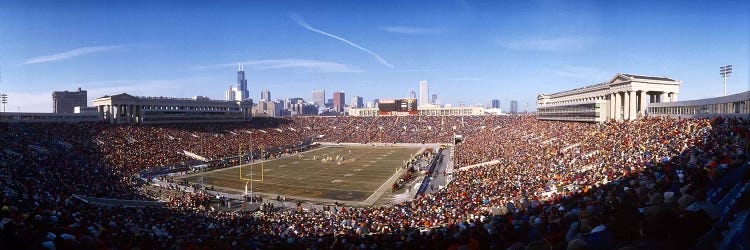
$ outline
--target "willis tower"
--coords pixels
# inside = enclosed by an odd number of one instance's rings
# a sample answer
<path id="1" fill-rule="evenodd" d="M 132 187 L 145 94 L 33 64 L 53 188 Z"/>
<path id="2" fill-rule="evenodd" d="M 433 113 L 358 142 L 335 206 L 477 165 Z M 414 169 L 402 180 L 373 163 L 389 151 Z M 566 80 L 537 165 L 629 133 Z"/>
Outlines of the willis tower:
<path id="1" fill-rule="evenodd" d="M 239 64 L 239 68 L 237 74 L 237 86 L 238 94 L 237 99 L 240 100 L 245 100 L 249 98 L 249 92 L 247 88 L 247 81 L 245 78 L 245 74 L 244 69 L 242 64 Z"/>

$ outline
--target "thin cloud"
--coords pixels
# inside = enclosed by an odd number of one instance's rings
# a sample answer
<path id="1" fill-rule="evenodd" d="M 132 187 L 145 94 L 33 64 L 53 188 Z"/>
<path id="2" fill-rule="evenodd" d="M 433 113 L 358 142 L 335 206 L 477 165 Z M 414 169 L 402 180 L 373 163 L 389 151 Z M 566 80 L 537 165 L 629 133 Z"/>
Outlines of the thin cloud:
<path id="1" fill-rule="evenodd" d="M 516 50 L 525 50 L 542 51 L 559 52 L 580 51 L 592 46 L 596 39 L 580 37 L 558 37 L 560 38 L 538 39 L 533 39 L 517 40 L 508 42 L 498 41 L 500 45 L 506 48 Z"/>
<path id="2" fill-rule="evenodd" d="M 31 58 L 25 61 L 23 64 L 33 64 L 49 62 L 64 60 L 95 53 L 104 52 L 121 48 L 124 46 L 118 45 L 114 46 L 104 46 L 84 47 L 78 48 L 68 51 L 61 53 L 50 55 Z"/>
<path id="3" fill-rule="evenodd" d="M 373 57 L 380 63 L 390 68 L 395 68 L 395 67 L 378 54 L 372 51 L 341 37 L 318 29 L 313 27 L 305 22 L 301 17 L 292 15 L 291 18 L 299 25 L 304 28 L 313 32 L 321 34 L 335 39 L 343 42 L 349 45 L 365 52 L 369 54 Z"/>
<path id="4" fill-rule="evenodd" d="M 345 72 L 352 73 L 363 72 L 358 69 L 345 64 L 333 62 L 313 60 L 303 59 L 271 59 L 269 60 L 255 60 L 240 62 L 239 63 L 244 64 L 244 66 L 259 70 L 281 69 L 294 68 L 300 68 L 312 70 L 319 72 L 331 73 L 334 72 Z M 199 70 L 203 69 L 216 68 L 236 67 L 238 63 L 226 63 L 221 64 L 193 67 Z"/>
<path id="5" fill-rule="evenodd" d="M 380 28 L 386 32 L 402 34 L 421 35 L 435 34 L 439 34 L 443 33 L 443 30 L 436 28 L 413 27 L 397 26 L 389 26 L 385 27 Z"/>

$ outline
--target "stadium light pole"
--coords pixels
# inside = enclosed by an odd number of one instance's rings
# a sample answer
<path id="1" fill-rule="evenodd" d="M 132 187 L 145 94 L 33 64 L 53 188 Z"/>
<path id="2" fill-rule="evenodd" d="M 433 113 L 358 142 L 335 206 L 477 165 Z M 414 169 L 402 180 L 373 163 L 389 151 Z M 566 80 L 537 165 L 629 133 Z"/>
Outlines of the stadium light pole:
<path id="1" fill-rule="evenodd" d="M 5 107 L 7 103 L 7 95 L 6 93 L 2 93 L 1 95 L 0 93 L 0 101 L 3 105 L 3 113 L 5 113 Z M 0 86 L 2 83 L 2 78 L 1 67 L 0 70 Z"/>
<path id="2" fill-rule="evenodd" d="M 0 95 L 0 101 L 2 102 L 3 106 L 3 113 L 5 113 L 6 106 L 8 98 L 7 99 L 7 94 L 3 93 L 1 94 Z"/>
<path id="3" fill-rule="evenodd" d="M 732 65 L 728 65 L 720 67 L 720 75 L 722 76 L 724 85 L 724 96 L 726 96 L 727 95 L 726 90 L 726 79 L 731 75 L 732 71 Z"/>

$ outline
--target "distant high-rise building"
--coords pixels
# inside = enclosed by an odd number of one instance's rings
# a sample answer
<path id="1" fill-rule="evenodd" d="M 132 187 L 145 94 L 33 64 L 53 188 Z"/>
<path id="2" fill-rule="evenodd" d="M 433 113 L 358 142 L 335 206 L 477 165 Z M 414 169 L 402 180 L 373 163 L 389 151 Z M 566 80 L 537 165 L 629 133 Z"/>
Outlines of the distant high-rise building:
<path id="1" fill-rule="evenodd" d="M 375 98 L 377 99 L 373 99 L 374 106 L 372 107 L 375 108 L 379 108 L 379 99 Z"/>
<path id="2" fill-rule="evenodd" d="M 429 105 L 429 88 L 428 81 L 422 79 L 419 83 L 420 97 L 419 95 L 418 105 L 422 106 Z"/>
<path id="3" fill-rule="evenodd" d="M 491 99 L 488 101 L 488 105 L 487 108 L 494 109 L 500 109 L 500 100 L 496 99 Z"/>
<path id="4" fill-rule="evenodd" d="M 357 108 L 364 108 L 363 98 L 360 96 L 353 96 L 351 100 L 350 107 Z"/>
<path id="5" fill-rule="evenodd" d="M 366 103 L 366 108 L 374 108 L 375 106 L 374 102 L 371 101 Z"/>
<path id="6" fill-rule="evenodd" d="M 411 91 L 410 89 L 409 98 L 413 98 L 416 99 L 417 97 L 416 92 L 412 89 Z"/>
<path id="7" fill-rule="evenodd" d="M 328 108 L 333 108 L 333 104 L 334 100 L 333 98 L 328 98 L 325 104 L 325 107 Z"/>
<path id="8" fill-rule="evenodd" d="M 261 101 L 270 101 L 271 99 L 271 94 L 269 90 L 265 90 L 261 92 Z"/>
<path id="9" fill-rule="evenodd" d="M 288 99 L 292 105 L 293 104 L 303 103 L 305 102 L 303 98 L 297 97 L 293 97 L 295 98 L 288 98 Z"/>
<path id="10" fill-rule="evenodd" d="M 431 104 L 435 105 L 439 105 L 438 101 L 437 103 L 438 99 L 438 96 L 435 92 L 434 94 L 433 92 L 432 97 L 430 101 Z"/>
<path id="11" fill-rule="evenodd" d="M 294 108 L 296 104 L 300 104 L 304 103 L 304 99 L 302 98 L 296 97 L 294 98 L 288 98 L 279 102 L 283 102 L 284 104 L 283 108 L 288 110 L 293 111 L 293 106 Z"/>
<path id="12" fill-rule="evenodd" d="M 511 100 L 510 103 L 510 113 L 515 114 L 519 113 L 518 112 L 518 101 L 514 100 Z"/>
<path id="13" fill-rule="evenodd" d="M 255 116 L 276 117 L 280 117 L 287 116 L 291 115 L 288 110 L 283 108 L 284 104 L 282 100 L 282 102 L 274 101 L 259 101 L 255 107 L 254 112 Z"/>
<path id="14" fill-rule="evenodd" d="M 299 101 L 299 102 L 291 104 L 291 106 L 289 110 L 291 115 L 294 116 L 298 116 L 317 115 L 318 113 L 318 106 L 312 103 L 306 103 L 303 101 Z"/>
<path id="15" fill-rule="evenodd" d="M 333 107 L 334 111 L 338 112 L 342 112 L 344 111 L 345 103 L 345 93 L 343 92 L 334 92 L 333 95 Z"/>
<path id="16" fill-rule="evenodd" d="M 80 88 L 78 90 L 74 92 L 67 91 L 55 91 L 52 93 L 53 105 L 53 113 L 74 113 L 75 107 L 87 107 L 87 91 Z"/>
<path id="17" fill-rule="evenodd" d="M 240 101 L 245 100 L 249 98 L 249 92 L 247 88 L 247 81 L 245 78 L 244 66 L 241 64 L 239 64 L 239 68 L 237 74 L 237 94 L 235 94 L 236 100 Z"/>
<path id="18" fill-rule="evenodd" d="M 321 109 L 325 108 L 326 101 L 325 90 L 313 90 L 312 93 L 312 100 L 314 104 L 319 105 L 317 106 Z"/>
<path id="19" fill-rule="evenodd" d="M 231 86 L 230 85 L 225 94 L 225 100 L 228 101 L 235 101 L 236 99 L 236 95 L 237 91 L 236 87 Z"/>

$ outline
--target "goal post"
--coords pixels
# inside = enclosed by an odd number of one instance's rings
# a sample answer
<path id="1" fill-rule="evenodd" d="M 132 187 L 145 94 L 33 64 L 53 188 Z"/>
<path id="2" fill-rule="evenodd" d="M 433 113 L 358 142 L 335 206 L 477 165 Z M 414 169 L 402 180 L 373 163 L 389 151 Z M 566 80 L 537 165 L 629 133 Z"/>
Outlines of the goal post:
<path id="1" fill-rule="evenodd" d="M 253 179 L 253 166 L 256 165 L 251 162 L 247 165 L 250 167 L 250 176 L 249 178 L 245 177 L 242 173 L 243 166 L 242 161 L 242 151 L 240 146 L 239 155 L 239 174 L 240 180 L 258 182 L 263 182 L 264 178 L 264 164 L 262 160 L 260 164 L 261 168 L 260 179 Z M 259 148 L 261 151 L 261 155 L 262 155 L 264 151 L 261 146 Z M 251 156 L 252 158 L 252 154 L 251 152 Z"/>

